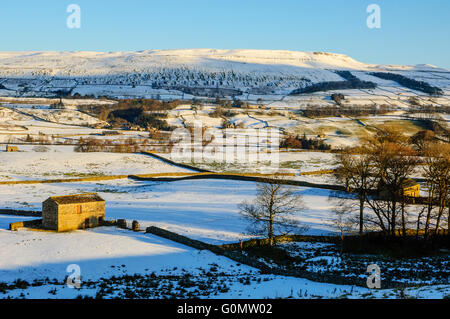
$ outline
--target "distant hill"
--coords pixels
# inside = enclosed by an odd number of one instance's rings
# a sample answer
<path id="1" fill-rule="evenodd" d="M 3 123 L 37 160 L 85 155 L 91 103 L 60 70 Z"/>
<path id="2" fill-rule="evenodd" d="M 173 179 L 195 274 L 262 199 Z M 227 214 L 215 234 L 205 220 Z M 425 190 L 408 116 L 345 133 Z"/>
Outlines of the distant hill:
<path id="1" fill-rule="evenodd" d="M 420 81 L 431 81 L 430 85 L 446 88 L 450 87 L 450 71 L 425 64 L 414 66 L 385 66 L 362 63 L 345 55 L 323 52 L 309 52 L 262 50 L 231 50 L 193 49 L 191 50 L 154 50 L 131 52 L 0 52 L 0 96 L 40 96 L 45 97 L 65 95 L 135 97 L 155 97 L 177 93 L 186 99 L 195 96 L 226 97 L 245 96 L 245 94 L 262 95 L 286 95 L 323 82 L 333 83 L 346 80 L 335 71 L 350 71 L 355 77 L 364 76 L 361 80 L 376 82 L 376 78 L 370 76 L 370 72 L 397 72 L 403 76 Z"/>

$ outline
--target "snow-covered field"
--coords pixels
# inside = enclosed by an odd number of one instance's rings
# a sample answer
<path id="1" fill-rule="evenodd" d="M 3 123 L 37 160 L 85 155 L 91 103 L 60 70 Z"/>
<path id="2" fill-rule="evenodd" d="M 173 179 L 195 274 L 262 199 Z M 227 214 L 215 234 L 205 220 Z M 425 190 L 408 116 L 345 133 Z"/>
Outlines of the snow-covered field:
<path id="1" fill-rule="evenodd" d="M 268 161 L 249 162 L 236 159 L 234 161 L 212 162 L 206 156 L 203 161 L 196 159 L 191 156 L 190 158 L 181 158 L 181 162 L 205 169 L 215 172 L 246 173 L 280 173 L 294 175 L 288 178 L 296 180 L 317 183 L 328 183 L 333 184 L 337 182 L 332 174 L 314 175 L 300 175 L 304 173 L 326 170 L 331 170 L 337 167 L 336 159 L 334 154 L 325 152 L 305 151 L 281 151 L 272 153 L 273 157 L 267 157 Z M 170 154 L 160 154 L 164 156 L 170 157 Z"/>
<path id="2" fill-rule="evenodd" d="M 300 278 L 272 275 L 261 275 L 258 270 L 208 252 L 196 250 L 153 235 L 107 227 L 64 233 L 35 232 L 24 230 L 13 232 L 7 230 L 9 223 L 33 218 L 0 215 L 0 298 L 74 298 L 78 296 L 132 298 L 152 298 L 193 296 L 204 298 L 402 298 L 406 295 L 416 298 L 441 298 L 449 294 L 450 287 L 446 284 L 417 288 L 408 288 L 400 292 L 392 289 L 372 290 L 356 286 L 320 283 Z M 234 242 L 249 237 L 245 234 L 247 224 L 238 213 L 238 204 L 245 200 L 252 201 L 257 187 L 254 182 L 214 180 L 199 180 L 168 182 L 147 182 L 124 179 L 97 182 L 20 185 L 0 185 L 0 200 L 3 208 L 30 210 L 39 210 L 43 200 L 53 195 L 63 195 L 86 192 L 98 192 L 106 201 L 106 219 L 126 218 L 129 224 L 133 219 L 139 221 L 142 229 L 154 225 L 196 239 L 213 244 Z M 152 168 L 161 171 L 174 169 L 143 155 L 134 155 L 87 153 L 76 154 L 68 151 L 39 154 L 60 154 L 61 158 L 53 165 L 64 166 L 56 163 L 63 162 L 68 165 L 68 171 L 77 170 L 91 161 L 102 163 L 107 172 L 119 173 L 124 161 L 136 160 L 130 168 L 137 170 Z M 325 234 L 334 231 L 331 222 L 333 204 L 328 201 L 329 191 L 325 190 L 300 187 L 296 190 L 303 195 L 306 208 L 295 217 L 310 228 L 308 234 Z M 70 264 L 76 264 L 81 268 L 82 284 L 81 289 L 72 289 L 66 286 L 65 278 L 72 273 L 66 269 Z M 20 153 L 10 154 L 1 154 L 17 156 L 14 160 L 17 167 L 33 162 L 33 156 L 28 163 Z M 153 289 L 137 289 L 136 284 L 147 284 L 152 283 Z M 45 166 L 46 159 L 42 165 L 42 172 L 52 172 L 52 165 Z M 117 155 L 114 161 L 103 162 L 106 155 Z M 327 161 L 327 157 L 320 152 L 316 160 Z M 201 286 L 204 291 L 200 294 L 194 289 Z M 12 159 L 2 162 L 9 165 Z M 133 283 L 128 277 L 133 276 Z M 191 282 L 186 283 L 187 276 Z"/>
<path id="3" fill-rule="evenodd" d="M 282 276 L 261 275 L 257 269 L 238 264 L 226 258 L 218 256 L 206 251 L 199 251 L 152 235 L 111 228 L 103 227 L 92 230 L 60 234 L 40 233 L 21 231 L 12 234 L 4 230 L 0 230 L 0 277 L 2 282 L 10 285 L 23 283 L 21 287 L 0 293 L 0 298 L 74 298 L 80 296 L 95 296 L 108 278 L 131 275 L 138 279 L 157 282 L 156 289 L 160 291 L 159 297 L 176 295 L 184 287 L 181 283 L 187 274 L 191 283 L 200 282 L 209 277 L 215 283 L 222 283 L 205 289 L 215 289 L 214 293 L 199 298 L 355 298 L 398 298 L 408 296 L 416 298 L 441 298 L 449 294 L 450 287 L 445 285 L 405 289 L 401 296 L 399 291 L 390 289 L 372 290 L 355 286 L 318 283 L 306 279 Z M 66 284 L 66 277 L 72 274 L 73 270 L 67 267 L 74 264 L 79 267 L 81 276 L 81 289 L 69 288 Z M 128 297 L 122 293 L 131 284 L 113 280 L 108 286 L 109 294 L 104 297 Z M 172 282 L 169 286 L 165 281 Z M 41 256 L 46 256 L 44 261 Z"/>
<path id="4" fill-rule="evenodd" d="M 116 153 L 77 153 L 73 152 L 73 146 L 47 146 L 48 150 L 45 152 L 36 151 L 37 146 L 26 145 L 19 146 L 21 151 L 8 153 L 4 152 L 0 152 L 0 181 L 17 180 L 34 180 L 64 178 L 72 178 L 88 176 L 99 176 L 122 175 L 163 173 L 180 172 L 187 172 L 190 170 L 185 169 L 165 163 L 143 154 Z"/>
<path id="5" fill-rule="evenodd" d="M 152 235 L 105 227 L 91 230 L 57 234 L 25 231 L 11 232 L 0 229 L 0 283 L 19 286 L 0 293 L 0 298 L 74 298 L 80 296 L 95 297 L 108 278 L 111 282 L 106 285 L 108 293 L 105 297 L 128 297 L 126 288 L 131 285 L 129 281 L 119 281 L 122 276 L 134 276 L 135 280 L 143 279 L 147 282 L 157 282 L 148 291 L 159 291 L 158 297 L 176 296 L 181 290 L 187 277 L 190 283 L 203 282 L 203 291 L 214 289 L 214 293 L 196 297 L 205 298 L 352 298 L 373 297 L 377 298 L 396 298 L 401 296 L 398 291 L 390 289 L 372 290 L 355 286 L 320 283 L 300 278 L 259 274 L 259 270 L 237 263 L 224 257 L 218 256 L 206 251 L 199 251 Z M 450 286 L 439 286 L 405 289 L 403 295 L 419 298 L 441 298 L 450 292 Z M 81 278 L 80 288 L 71 288 L 66 285 L 66 278 L 74 273 L 70 265 L 79 267 Z M 205 288 L 205 279 L 211 279 L 210 286 Z M 194 292 L 194 287 L 186 289 Z"/>
<path id="6" fill-rule="evenodd" d="M 67 288 L 64 284 L 68 264 L 80 265 L 83 281 L 93 281 L 114 276 L 139 274 L 144 275 L 148 274 L 181 276 L 187 272 L 191 278 L 203 278 L 202 271 L 215 264 L 222 277 L 227 276 L 229 291 L 216 294 L 215 298 L 265 298 L 286 297 L 301 290 L 305 298 L 314 296 L 335 297 L 352 292 L 366 291 L 355 287 L 320 284 L 303 279 L 279 276 L 257 275 L 258 271 L 204 251 L 198 251 L 151 235 L 104 227 L 92 230 L 59 234 L 24 231 L 13 232 L 7 231 L 8 223 L 17 221 L 19 217 L 1 216 L 0 221 L 0 282 L 12 282 L 18 279 L 30 282 L 44 280 L 44 284 L 24 289 L 15 289 L 0 296 L 35 298 L 73 298 L 79 295 L 95 296 L 97 288 L 88 288 L 79 290 Z M 236 205 L 242 200 L 253 196 L 255 189 L 254 183 L 229 182 L 225 184 L 221 181 L 204 181 L 165 183 L 156 183 L 124 181 L 111 181 L 98 183 L 0 186 L 2 200 L 7 208 L 39 209 L 41 200 L 53 194 L 67 194 L 85 191 L 96 191 L 107 200 L 107 218 L 137 219 L 142 226 L 157 225 L 199 239 L 215 243 L 234 241 L 242 237 L 243 225 L 237 213 Z M 242 284 L 240 280 L 252 275 L 260 279 L 250 285 Z"/>
<path id="7" fill-rule="evenodd" d="M 253 200 L 256 190 L 255 182 L 212 180 L 192 180 L 172 182 L 141 182 L 130 180 L 97 181 L 96 182 L 20 185 L 0 185 L 0 200 L 5 208 L 40 210 L 42 201 L 51 196 L 72 194 L 86 192 L 96 192 L 107 201 L 106 216 L 112 219 L 125 218 L 129 220 L 138 220 L 142 225 L 147 226 L 153 225 L 177 232 L 187 236 L 217 244 L 229 242 L 235 242 L 245 237 L 247 222 L 242 220 L 237 206 L 244 200 Z M 331 224 L 326 222 L 332 217 L 329 212 L 331 204 L 327 202 L 329 191 L 317 189 L 299 188 L 299 193 L 303 195 L 307 208 L 304 212 L 298 214 L 297 218 L 310 227 L 309 234 L 322 234 L 333 231 Z"/>

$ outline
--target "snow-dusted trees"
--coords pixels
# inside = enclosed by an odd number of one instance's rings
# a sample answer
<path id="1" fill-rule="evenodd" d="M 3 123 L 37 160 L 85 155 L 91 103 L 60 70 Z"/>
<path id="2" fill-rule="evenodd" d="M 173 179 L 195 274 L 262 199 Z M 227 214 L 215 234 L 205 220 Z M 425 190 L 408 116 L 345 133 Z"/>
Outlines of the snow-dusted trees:
<path id="1" fill-rule="evenodd" d="M 382 79 L 394 81 L 408 88 L 415 90 L 421 91 L 430 95 L 438 96 L 444 93 L 440 88 L 433 86 L 423 81 L 418 81 L 404 76 L 400 74 L 385 72 L 373 72 L 368 74 Z"/>

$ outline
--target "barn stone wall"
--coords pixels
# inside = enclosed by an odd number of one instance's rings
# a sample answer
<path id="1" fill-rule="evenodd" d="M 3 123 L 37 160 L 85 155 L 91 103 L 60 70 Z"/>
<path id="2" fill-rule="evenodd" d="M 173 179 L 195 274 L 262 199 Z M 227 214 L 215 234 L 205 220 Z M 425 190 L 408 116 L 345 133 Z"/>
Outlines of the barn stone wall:
<path id="1" fill-rule="evenodd" d="M 406 186 L 403 190 L 403 192 L 405 196 L 414 197 L 420 197 L 420 185 L 418 184 L 413 186 L 407 187 Z"/>
<path id="2" fill-rule="evenodd" d="M 58 224 L 58 231 L 66 231 L 70 230 L 81 229 L 99 226 L 100 220 L 104 220 L 105 216 L 105 202 L 101 201 L 95 201 L 97 202 L 92 202 L 77 204 L 69 204 L 59 205 Z"/>
<path id="3" fill-rule="evenodd" d="M 58 207 L 56 203 L 52 200 L 48 199 L 42 203 L 42 216 L 43 222 L 42 224 L 45 229 L 56 230 L 58 230 Z"/>
<path id="4" fill-rule="evenodd" d="M 43 203 L 43 210 L 42 215 L 44 228 L 60 231 L 67 231 L 100 226 L 101 220 L 105 220 L 105 202 L 103 201 L 88 202 L 84 203 L 58 204 L 50 199 Z"/>
<path id="5" fill-rule="evenodd" d="M 21 221 L 9 224 L 9 230 L 16 231 L 21 228 L 32 228 L 34 227 L 39 228 L 40 225 L 42 225 L 42 219 L 36 219 L 38 220 Z"/>

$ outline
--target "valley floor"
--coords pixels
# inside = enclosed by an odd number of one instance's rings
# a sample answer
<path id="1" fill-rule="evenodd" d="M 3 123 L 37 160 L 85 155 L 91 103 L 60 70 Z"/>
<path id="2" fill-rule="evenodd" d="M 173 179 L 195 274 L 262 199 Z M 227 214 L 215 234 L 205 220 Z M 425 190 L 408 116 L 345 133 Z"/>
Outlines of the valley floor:
<path id="1" fill-rule="evenodd" d="M 385 268 L 387 277 L 397 276 L 411 286 L 407 288 L 371 290 L 362 286 L 316 282 L 302 278 L 260 273 L 259 269 L 249 267 L 205 250 L 201 251 L 149 234 L 108 227 L 62 233 L 36 232 L 22 229 L 16 232 L 7 230 L 10 223 L 34 218 L 0 215 L 0 298 L 75 298 L 79 296 L 110 298 L 181 298 L 185 297 L 216 298 L 442 298 L 450 295 L 448 280 L 449 262 L 448 254 L 434 259 L 403 260 L 393 261 L 374 256 L 350 257 L 345 260 L 340 259 L 335 247 L 309 243 L 287 244 L 282 247 L 303 267 L 318 272 L 336 272 L 340 276 L 348 274 L 365 278 L 367 264 L 378 262 Z M 105 181 L 80 181 L 68 183 L 7 184 L 21 181 L 76 178 L 80 177 L 161 173 L 190 173 L 191 170 L 172 165 L 143 154 L 119 153 L 75 153 L 72 145 L 25 145 L 19 144 L 19 152 L 0 152 L 0 182 L 7 182 L 0 185 L 0 209 L 26 210 L 39 211 L 44 200 L 51 196 L 95 192 L 106 200 L 106 219 L 137 220 L 143 230 L 149 226 L 155 226 L 214 245 L 237 242 L 252 237 L 247 234 L 248 223 L 240 216 L 238 204 L 255 198 L 256 186 L 255 182 L 211 179 L 167 182 L 157 181 L 140 181 L 124 178 Z M 55 112 L 44 119 L 42 109 L 28 110 L 28 115 L 18 112 L 10 107 L 0 109 L 0 142 L 13 145 L 18 138 L 46 136 L 55 140 L 75 144 L 80 137 L 96 137 L 104 139 L 148 138 L 148 133 L 136 131 L 120 131 L 120 137 L 101 136 L 102 130 L 79 125 L 95 122 L 77 111 Z M 255 119 L 239 113 L 233 120 L 253 126 L 264 126 L 268 123 L 301 134 L 306 130 L 311 134 L 322 125 L 326 125 L 329 142 L 344 141 L 346 145 L 358 142 L 351 131 L 366 128 L 352 119 L 330 118 L 317 120 L 298 119 L 299 127 L 293 127 L 286 117 L 262 118 Z M 296 192 L 304 196 L 305 208 L 294 217 L 308 227 L 307 235 L 329 235 L 335 233 L 333 210 L 337 204 L 329 200 L 330 190 L 307 187 L 297 187 Z M 295 179 L 318 183 L 332 183 L 332 175 L 299 176 L 301 172 L 335 168 L 333 154 L 314 152 L 280 152 L 280 171 L 294 174 Z M 239 172 L 254 172 L 254 166 L 242 162 L 226 165 L 185 162 L 216 171 Z M 67 266 L 77 264 L 81 269 L 82 284 L 80 290 L 67 287 L 65 279 L 71 274 Z M 179 119 L 177 112 L 182 112 L 191 119 L 207 115 L 179 108 L 171 115 L 173 120 Z M 366 122 L 372 124 L 388 120 L 373 117 Z M 213 119 L 208 123 L 213 127 L 219 122 Z M 349 131 L 335 133 L 338 128 Z M 411 126 L 415 131 L 420 127 Z"/>

